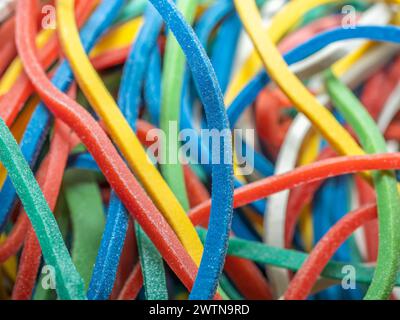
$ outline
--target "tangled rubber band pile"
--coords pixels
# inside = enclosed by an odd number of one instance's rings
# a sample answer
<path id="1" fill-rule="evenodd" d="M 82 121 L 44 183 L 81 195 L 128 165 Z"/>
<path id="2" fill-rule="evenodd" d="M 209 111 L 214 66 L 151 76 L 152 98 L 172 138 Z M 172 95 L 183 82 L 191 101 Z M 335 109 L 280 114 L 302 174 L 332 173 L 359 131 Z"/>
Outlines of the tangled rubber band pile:
<path id="1" fill-rule="evenodd" d="M 122 300 L 211 299 L 398 299 L 400 282 L 400 203 L 396 170 L 400 168 L 398 145 L 400 138 L 400 0 L 383 1 L 297 0 L 49 0 L 0 0 L 0 250 L 0 299 L 59 299 Z M 199 150 L 183 162 L 181 135 L 187 129 Z M 228 132 L 218 144 L 210 146 L 201 131 Z M 168 161 L 152 163 L 148 151 L 156 146 L 159 157 Z M 232 134 L 239 129 L 253 129 L 251 138 Z M 161 147 L 162 139 L 153 132 L 164 132 L 165 148 Z M 246 149 L 245 163 L 239 163 L 242 149 Z M 182 132 L 171 130 L 171 122 Z M 230 161 L 210 161 L 228 157 Z"/>

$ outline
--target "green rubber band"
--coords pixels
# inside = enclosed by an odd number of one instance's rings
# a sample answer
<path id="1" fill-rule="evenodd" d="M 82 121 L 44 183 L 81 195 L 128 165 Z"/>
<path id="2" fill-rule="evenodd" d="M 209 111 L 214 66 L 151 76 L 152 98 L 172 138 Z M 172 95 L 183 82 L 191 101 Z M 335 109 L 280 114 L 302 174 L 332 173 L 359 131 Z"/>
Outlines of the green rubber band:
<path id="1" fill-rule="evenodd" d="M 53 214 L 49 208 L 41 190 L 37 183 L 16 142 L 3 120 L 0 118 L 0 159 L 7 171 L 19 196 L 38 238 L 46 263 L 54 268 L 55 272 L 57 293 L 59 298 L 63 300 L 75 300 L 86 299 L 83 281 L 72 262 Z"/>
<path id="2" fill-rule="evenodd" d="M 62 191 L 59 196 L 55 210 L 55 214 L 56 220 L 63 238 L 65 243 L 69 229 L 69 213 L 65 198 Z M 34 292 L 33 300 L 41 300 L 39 301 L 48 300 L 57 300 L 56 291 L 50 288 L 46 289 L 41 285 L 37 285 Z M 43 280 L 46 275 L 40 273 L 39 279 L 37 283 L 41 284 Z"/>
<path id="3" fill-rule="evenodd" d="M 168 184 L 185 210 L 189 210 L 189 204 L 185 184 L 183 170 L 179 160 L 179 148 L 180 144 L 178 135 L 182 93 L 183 81 L 186 64 L 186 60 L 183 52 L 173 33 L 169 32 L 167 38 L 164 59 L 164 64 L 162 82 L 162 96 L 160 116 L 160 129 L 165 133 L 162 153 L 165 164 L 160 166 L 162 174 Z M 178 0 L 176 5 L 189 24 L 193 23 L 194 17 L 198 3 L 198 0 Z M 169 128 L 173 124 L 175 129 Z"/>
<path id="4" fill-rule="evenodd" d="M 72 252 L 72 259 L 85 284 L 86 290 L 89 285 L 105 225 L 105 219 L 100 191 L 93 173 L 89 171 L 73 169 L 66 172 L 63 183 L 65 196 L 71 216 L 73 232 Z"/>
<path id="5" fill-rule="evenodd" d="M 302 266 L 304 262 L 308 259 L 309 254 L 298 251 L 269 246 L 258 242 L 244 240 L 233 237 L 229 239 L 228 255 L 250 260 L 265 265 L 269 265 L 294 271 L 298 271 Z M 349 262 L 343 263 L 334 261 L 330 261 L 321 274 L 323 277 L 340 281 L 343 279 L 343 267 L 348 266 Z M 375 269 L 359 263 L 352 263 L 351 265 L 355 268 L 356 282 L 367 284 L 371 283 Z M 201 228 L 197 228 L 199 236 L 202 242 L 204 243 L 207 231 Z M 395 282 L 396 286 L 400 286 L 400 274 L 398 274 Z"/>
<path id="6" fill-rule="evenodd" d="M 132 0 L 126 5 L 125 5 L 122 11 L 116 21 L 116 23 L 123 23 L 128 21 L 143 14 L 144 11 L 147 5 L 148 0 Z"/>
<path id="7" fill-rule="evenodd" d="M 396 275 L 399 269 L 400 257 L 400 217 L 398 211 L 400 207 L 400 200 L 398 195 L 396 179 L 393 172 L 389 171 L 379 171 L 372 174 L 377 196 L 378 217 L 379 225 L 379 248 L 376 269 L 373 279 L 364 299 L 387 299 L 391 293 L 393 288 Z M 387 151 L 385 140 L 375 123 L 367 111 L 354 94 L 335 77 L 330 70 L 326 74 L 326 85 L 333 104 L 355 131 L 358 136 L 363 147 L 367 153 L 386 153 Z"/>
<path id="8" fill-rule="evenodd" d="M 162 258 L 161 256 L 151 241 L 138 224 L 135 224 L 136 236 L 139 252 L 140 262 L 142 269 L 143 279 L 145 292 L 147 300 L 168 300 L 168 294 L 164 267 Z"/>

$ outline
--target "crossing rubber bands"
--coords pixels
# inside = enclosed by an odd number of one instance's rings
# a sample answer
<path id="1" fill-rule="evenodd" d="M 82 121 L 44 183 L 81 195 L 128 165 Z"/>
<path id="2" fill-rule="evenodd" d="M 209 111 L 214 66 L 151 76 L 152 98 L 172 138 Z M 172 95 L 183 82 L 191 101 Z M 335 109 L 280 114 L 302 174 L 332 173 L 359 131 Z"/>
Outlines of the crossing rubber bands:
<path id="1" fill-rule="evenodd" d="M 200 34 L 198 38 L 171 1 L 153 0 L 155 7 L 144 2 L 136 8 L 118 1 L 102 1 L 78 35 L 78 27 L 92 10 L 94 2 L 81 7 L 82 1 L 60 0 L 58 4 L 58 27 L 62 44 L 60 53 L 51 32 L 35 44 L 37 20 L 33 12 L 40 12 L 40 1 L 18 2 L 16 14 L 16 43 L 21 65 L 12 64 L 5 78 L 6 96 L 0 97 L 0 113 L 21 144 L 22 154 L 36 176 L 51 213 L 58 197 L 59 203 L 57 221 L 64 239 L 59 235 L 57 240 L 71 243 L 71 258 L 64 247 L 79 290 L 67 288 L 57 296 L 62 299 L 105 299 L 128 298 L 165 299 L 187 297 L 179 285 L 172 290 L 170 269 L 163 269 L 163 258 L 186 287 L 192 299 L 231 298 L 272 298 L 268 283 L 274 284 L 280 279 L 269 271 L 271 266 L 297 271 L 283 298 L 297 299 L 347 296 L 340 289 L 313 295 L 341 279 L 340 269 L 350 254 L 358 273 L 357 281 L 371 286 L 365 298 L 387 298 L 394 284 L 398 284 L 397 261 L 396 211 L 398 199 L 394 176 L 389 171 L 398 169 L 398 154 L 387 154 L 382 136 L 361 104 L 350 91 L 331 75 L 326 75 L 326 89 L 320 79 L 325 64 L 317 65 L 318 53 L 325 54 L 325 47 L 336 41 L 358 38 L 398 43 L 400 34 L 398 27 L 356 27 L 352 29 L 332 29 L 302 43 L 284 56 L 287 63 L 300 62 L 291 69 L 303 79 L 312 76 L 309 87 L 317 93 L 322 103 L 316 103 L 304 87 L 297 97 L 296 88 L 303 86 L 288 70 L 273 44 L 281 39 L 310 8 L 335 1 L 294 0 L 275 14 L 266 39 L 258 34 L 262 29 L 255 5 L 239 11 L 244 26 L 252 35 L 272 78 L 294 102 L 294 107 L 310 116 L 317 110 L 314 124 L 319 132 L 325 124 L 324 116 L 329 116 L 332 127 L 325 128 L 332 144 L 340 154 L 352 156 L 326 159 L 335 155 L 315 133 L 308 139 L 303 139 L 311 124 L 286 101 L 285 108 L 270 105 L 257 98 L 256 116 L 262 115 L 256 126 L 262 126 L 266 118 L 278 129 L 273 138 L 287 133 L 283 147 L 281 138 L 271 150 L 269 137 L 241 142 L 255 151 L 254 174 L 233 180 L 232 165 L 179 165 L 182 174 L 177 183 L 187 192 L 175 188 L 175 180 L 164 181 L 157 168 L 147 161 L 145 149 L 149 144 L 144 135 L 154 128 L 146 120 L 160 127 L 161 100 L 170 93 L 176 94 L 172 111 L 181 128 L 207 128 L 231 131 L 236 126 L 253 126 L 254 120 L 250 111 L 237 122 L 246 108 L 253 103 L 270 79 L 265 72 L 260 73 L 244 86 L 257 69 L 249 63 L 246 76 L 239 76 L 243 90 L 239 95 L 231 89 L 238 85 L 237 78 L 228 91 L 227 102 L 237 95 L 226 114 L 221 94 L 227 86 L 240 25 L 232 3 L 222 1 L 198 10 L 194 30 Z M 44 277 L 38 277 L 42 245 L 23 210 L 15 210 L 16 195 L 11 174 L 0 193 L 0 221 L 8 237 L 0 247 L 0 261 L 11 258 L 4 269 L 7 278 L 16 282 L 11 292 L 14 299 L 28 299 L 50 297 L 53 293 L 36 286 Z M 365 44 L 332 67 L 346 84 L 353 88 L 392 57 L 396 50 L 386 45 Z M 311 251 L 309 256 L 293 251 L 256 244 L 263 234 L 262 222 L 270 219 L 269 195 L 295 187 L 290 197 L 281 198 L 279 230 L 270 231 L 283 245 Z M 167 69 L 166 39 L 171 37 L 176 35 L 175 50 L 182 46 L 191 71 L 182 72 L 182 85 L 170 82 L 173 92 L 164 92 L 161 81 L 173 76 Z M 351 190 L 339 192 L 332 180 L 314 195 L 325 179 L 338 175 L 362 172 Z M 380 128 L 390 125 L 386 137 L 397 141 L 398 117 L 393 116 L 397 106 L 391 102 Z M 73 75 L 70 64 L 82 89 L 77 98 L 62 94 L 71 84 Z M 296 222 L 304 206 L 314 204 L 316 216 L 302 221 L 296 230 Z M 343 123 L 339 113 L 343 113 L 367 152 L 380 154 L 365 155 Z M 52 85 L 44 70 L 52 66 L 61 52 L 60 64 Z M 380 251 L 370 223 L 377 215 L 381 226 Z M 379 256 L 376 270 L 359 263 L 367 251 L 369 259 Z M 336 204 L 334 197 L 343 197 L 343 192 L 355 199 L 359 193 L 360 202 Z M 324 89 L 329 91 L 336 108 L 335 117 L 321 106 L 330 100 Z M 361 177 L 370 176 L 376 181 L 377 200 Z M 365 105 L 375 118 L 380 114 L 376 102 L 384 100 L 369 96 L 376 101 Z M 33 114 L 25 131 L 25 126 L 37 102 L 31 97 L 36 91 L 43 101 Z M 236 207 L 233 230 L 239 238 L 229 239 L 232 207 Z M 290 282 L 282 281 L 274 297 L 281 297 Z M 268 177 L 273 171 L 278 153 L 277 172 L 285 168 L 293 171 Z M 311 250 L 310 228 L 321 241 Z M 282 165 L 291 142 L 295 143 L 288 164 Z M 335 50 L 329 57 L 329 65 L 346 51 Z M 267 265 L 267 278 L 251 261 Z M 59 126 L 62 120 L 67 138 L 61 142 Z M 216 68 L 215 73 L 202 47 L 209 51 Z M 57 196 L 64 170 L 66 188 Z M 210 230 L 198 234 L 193 227 L 200 224 Z M 53 113 L 56 119 L 54 133 L 49 135 Z M 71 146 L 77 144 L 80 138 L 83 144 L 76 147 L 67 161 Z M 111 25 L 123 20 L 123 24 L 115 27 L 102 37 Z M 352 235 L 357 228 L 365 225 L 366 232 Z M 338 247 L 348 238 L 349 251 Z M 17 269 L 15 255 L 21 247 L 22 251 Z M 90 50 L 101 37 L 95 56 Z M 204 117 L 198 103 L 198 94 L 206 112 Z M 225 157 L 223 146 L 213 152 Z M 209 182 L 212 189 L 211 200 L 205 187 Z M 385 97 L 395 87 L 385 85 Z M 72 232 L 68 231 L 68 212 L 71 216 Z M 370 92 L 374 85 L 369 83 L 362 92 Z M 102 72 L 103 81 L 95 72 L 93 66 Z M 301 167 L 293 170 L 297 156 Z M 297 37 L 297 31 L 288 38 L 288 43 Z M 338 142 L 333 129 L 342 133 Z M 160 180 L 165 188 L 158 191 L 157 184 Z M 46 266 L 49 253 L 43 249 Z M 261 217 L 266 207 L 268 211 L 266 218 Z M 245 16 L 249 12 L 255 15 L 255 19 Z M 201 152 L 206 149 L 199 138 Z M 189 204 L 194 208 L 186 215 Z M 168 23 L 162 29 L 162 18 Z M 231 140 L 227 152 L 231 156 Z M 392 141 L 388 150 L 395 150 Z M 301 137 L 293 138 L 296 130 Z M 286 88 L 286 76 L 291 77 Z M 118 66 L 125 62 L 124 71 Z M 118 96 L 117 104 L 112 95 Z"/>
<path id="2" fill-rule="evenodd" d="M 278 83 L 281 88 L 288 96 L 298 109 L 307 116 L 334 148 L 336 148 L 339 152 L 350 155 L 355 154 L 363 154 L 364 152 L 354 141 L 348 133 L 341 127 L 327 110 L 319 104 L 295 77 L 291 73 L 286 66 L 283 60 L 270 40 L 263 37 L 260 29 L 261 23 L 256 6 L 252 3 L 245 6 L 243 2 L 235 1 L 239 13 L 244 21 L 245 26 L 253 40 L 260 54 L 265 66 L 273 79 Z M 375 277 L 381 281 L 384 278 L 386 283 L 392 283 L 393 272 L 389 273 L 383 272 L 384 266 L 377 269 Z M 389 221 L 394 219 L 394 212 L 389 212 L 385 213 L 392 218 L 380 218 L 381 224 L 387 222 L 389 224 L 383 229 L 390 228 Z M 394 253 L 396 249 L 392 247 L 392 262 L 396 269 L 398 264 L 398 253 Z M 371 291 L 376 293 L 371 297 L 383 297 L 389 293 L 391 289 L 381 292 Z M 375 287 L 375 281 L 372 282 L 372 291 Z M 378 264 L 381 263 L 378 259 Z"/>
<path id="3" fill-rule="evenodd" d="M 18 146 L 8 129 L 3 120 L 0 120 L 0 155 L 1 161 L 7 170 L 17 192 L 25 208 L 27 214 L 38 237 L 46 263 L 54 267 L 56 272 L 57 290 L 60 299 L 85 299 L 84 286 L 82 279 L 75 269 L 52 213 L 49 208 L 43 195 L 30 169 L 19 150 Z"/>
<path id="4" fill-rule="evenodd" d="M 109 131 L 115 142 L 119 147 L 125 158 L 163 213 L 171 224 L 187 250 L 194 260 L 199 263 L 202 251 L 202 246 L 198 237 L 186 216 L 184 211 L 156 169 L 149 160 L 140 143 L 116 104 L 113 98 L 106 89 L 91 64 L 81 44 L 73 13 L 74 5 L 74 0 L 63 0 L 57 2 L 57 14 L 60 33 L 60 38 L 64 51 L 73 70 L 77 81 L 92 106 L 104 121 Z"/>
<path id="5" fill-rule="evenodd" d="M 384 270 L 376 271 L 377 280 L 371 284 L 366 297 L 368 299 L 383 299 L 389 296 L 392 290 L 394 278 L 399 268 L 399 263 L 397 257 L 400 253 L 400 239 L 398 235 L 396 226 L 400 225 L 399 216 L 397 212 L 400 205 L 394 173 L 386 171 L 373 175 L 376 191 L 379 215 L 381 215 L 380 236 L 380 244 L 386 243 L 379 251 L 377 268 L 382 268 L 384 265 Z M 327 89 L 332 98 L 333 104 L 342 114 L 355 131 L 366 151 L 370 153 L 382 153 L 387 152 L 386 144 L 384 139 L 378 128 L 364 107 L 360 103 L 356 97 L 337 79 L 331 73 L 327 73 Z M 386 278 L 381 276 L 386 274 Z M 384 221 L 387 219 L 391 221 Z"/>
<path id="6" fill-rule="evenodd" d="M 19 2 L 17 8 L 17 47 L 25 69 L 40 96 L 53 113 L 58 116 L 77 133 L 81 140 L 92 154 L 102 171 L 130 213 L 134 215 L 172 269 L 178 274 L 185 286 L 191 288 L 196 272 L 196 266 L 183 249 L 173 232 L 134 178 L 103 131 L 90 115 L 75 102 L 59 92 L 50 82 L 43 72 L 35 54 L 33 38 L 35 30 L 30 13 L 36 3 L 30 2 Z"/>
<path id="7" fill-rule="evenodd" d="M 215 293 L 219 276 L 221 274 L 227 248 L 228 236 L 230 229 L 232 214 L 233 174 L 232 164 L 217 164 L 212 167 L 212 194 L 213 204 L 210 216 L 209 227 L 204 251 L 195 284 L 190 294 L 190 299 L 210 299 Z M 183 49 L 192 72 L 205 110 L 209 129 L 216 129 L 222 132 L 230 129 L 223 101 L 223 97 L 210 62 L 204 50 L 193 31 L 184 20 L 172 1 L 162 1 L 152 0 L 151 2 L 159 12 Z M 219 153 L 219 159 L 225 159 L 226 154 L 232 158 L 230 134 L 227 136 L 219 150 L 213 150 L 213 154 Z"/>

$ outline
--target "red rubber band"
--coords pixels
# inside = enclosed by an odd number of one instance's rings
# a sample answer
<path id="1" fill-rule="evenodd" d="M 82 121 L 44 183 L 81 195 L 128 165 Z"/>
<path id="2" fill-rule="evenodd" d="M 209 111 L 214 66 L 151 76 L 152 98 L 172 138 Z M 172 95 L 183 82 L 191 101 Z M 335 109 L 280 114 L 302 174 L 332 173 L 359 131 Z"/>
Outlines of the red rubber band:
<path id="1" fill-rule="evenodd" d="M 304 300 L 311 291 L 314 284 L 317 281 L 318 277 L 335 252 L 348 237 L 359 227 L 371 220 L 377 218 L 377 208 L 375 203 L 361 208 L 347 214 L 327 232 L 314 248 L 309 256 L 300 269 L 296 274 L 291 282 L 284 296 L 286 300 Z"/>
<path id="2" fill-rule="evenodd" d="M 17 116 L 30 96 L 34 93 L 34 89 L 25 73 L 21 73 L 17 80 L 10 90 L 0 98 L 0 116 L 8 126 L 11 126 Z M 42 66 L 46 69 L 53 64 L 59 55 L 59 49 L 57 35 L 54 35 L 44 47 L 39 52 L 40 59 Z M 76 7 L 76 17 L 78 25 L 81 26 L 86 21 L 94 7 L 96 1 L 94 0 L 88 1 L 79 1 Z"/>
<path id="3" fill-rule="evenodd" d="M 277 192 L 288 189 L 340 175 L 372 170 L 393 170 L 399 168 L 400 162 L 400 153 L 393 153 L 391 154 L 385 154 L 360 156 L 342 157 L 338 157 L 321 161 L 298 168 L 290 172 L 284 174 L 272 176 L 236 189 L 234 195 L 234 209 L 267 197 Z M 208 218 L 210 207 L 210 201 L 207 201 L 193 209 L 189 214 L 192 222 L 197 225 L 205 222 Z"/>

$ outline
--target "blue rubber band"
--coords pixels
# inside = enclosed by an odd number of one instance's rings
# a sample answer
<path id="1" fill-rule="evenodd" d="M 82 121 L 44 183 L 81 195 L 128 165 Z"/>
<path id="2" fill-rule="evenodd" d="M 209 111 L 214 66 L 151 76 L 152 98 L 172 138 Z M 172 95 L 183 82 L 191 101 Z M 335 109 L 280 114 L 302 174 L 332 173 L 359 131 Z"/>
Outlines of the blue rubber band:
<path id="1" fill-rule="evenodd" d="M 228 86 L 232 70 L 236 48 L 242 26 L 237 14 L 233 14 L 226 19 L 222 24 L 217 34 L 212 51 L 211 57 L 211 61 L 215 70 L 216 75 L 220 85 L 222 91 L 224 94 Z"/>
<path id="2" fill-rule="evenodd" d="M 118 105 L 131 127 L 136 131 L 136 123 L 139 113 L 140 95 L 145 76 L 145 72 L 147 68 L 152 51 L 156 45 L 157 41 L 162 25 L 162 19 L 152 6 L 147 6 L 145 17 L 145 22 L 132 48 L 125 64 L 122 76 L 120 90 L 118 100 Z"/>
<path id="3" fill-rule="evenodd" d="M 121 201 L 119 200 L 114 191 L 112 191 L 107 216 L 104 234 L 103 234 L 99 250 L 89 286 L 87 295 L 89 300 L 107 300 L 112 292 L 119 263 L 121 254 L 127 233 L 129 219 L 127 211 Z"/>
<path id="4" fill-rule="evenodd" d="M 144 86 L 144 99 L 152 122 L 158 129 L 160 124 L 160 117 L 161 95 L 161 79 L 162 75 L 161 66 L 161 56 L 157 45 L 152 51 L 148 68 L 147 75 Z"/>
<path id="5" fill-rule="evenodd" d="M 300 61 L 317 52 L 332 43 L 340 41 L 359 38 L 385 42 L 396 43 L 400 42 L 399 33 L 400 35 L 400 28 L 393 26 L 356 26 L 351 29 L 336 28 L 319 34 L 295 48 L 283 56 L 286 63 L 290 65 Z M 269 83 L 270 79 L 265 71 L 261 71 L 251 80 L 235 99 L 229 107 L 227 112 L 231 126 L 234 127 L 238 119 L 248 106 L 252 105 L 261 90 Z"/>
<path id="6" fill-rule="evenodd" d="M 202 258 L 196 279 L 189 299 L 211 299 L 215 294 L 227 251 L 227 245 L 233 213 L 232 203 L 233 199 L 233 164 L 212 164 L 212 202 L 209 225 Z M 220 88 L 210 61 L 192 28 L 187 24 L 172 1 L 150 0 L 175 36 L 186 56 L 202 102 L 204 106 L 209 127 L 221 131 L 230 129 Z M 232 146 L 230 133 L 223 140 L 222 147 L 218 150 L 220 159 L 224 159 L 226 153 L 232 158 Z"/>

